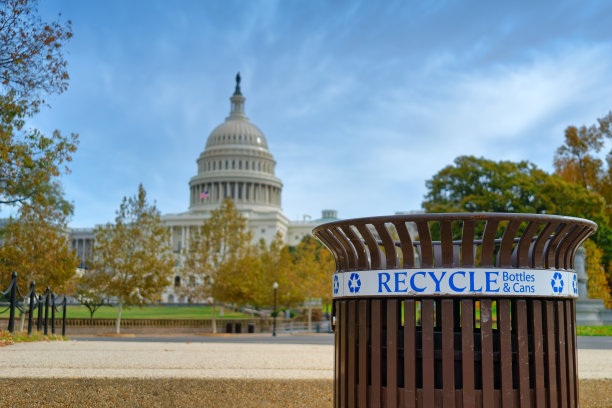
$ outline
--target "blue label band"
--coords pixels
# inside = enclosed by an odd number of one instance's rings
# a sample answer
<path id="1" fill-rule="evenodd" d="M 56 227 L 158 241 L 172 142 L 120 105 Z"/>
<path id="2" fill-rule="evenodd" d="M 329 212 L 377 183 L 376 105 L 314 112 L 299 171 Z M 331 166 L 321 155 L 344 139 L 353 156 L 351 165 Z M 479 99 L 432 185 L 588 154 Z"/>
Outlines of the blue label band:
<path id="1" fill-rule="evenodd" d="M 573 272 L 562 270 L 474 268 L 470 269 L 408 269 L 372 270 L 338 273 L 333 275 L 333 298 L 354 297 L 376 297 L 383 296 L 416 297 L 426 295 L 472 296 L 477 295 L 533 297 L 578 297 L 577 275 Z"/>

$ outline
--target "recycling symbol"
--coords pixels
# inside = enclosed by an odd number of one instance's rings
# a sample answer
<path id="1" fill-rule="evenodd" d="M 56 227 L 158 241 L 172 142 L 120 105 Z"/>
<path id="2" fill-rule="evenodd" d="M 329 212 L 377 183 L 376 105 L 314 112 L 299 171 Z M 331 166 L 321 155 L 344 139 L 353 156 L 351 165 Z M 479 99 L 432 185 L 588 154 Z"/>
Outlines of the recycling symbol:
<path id="1" fill-rule="evenodd" d="M 351 273 L 348 283 L 349 291 L 352 293 L 358 293 L 360 289 L 361 285 L 361 282 L 358 273 Z"/>
<path id="2" fill-rule="evenodd" d="M 334 295 L 337 295 L 339 291 L 340 286 L 339 279 L 337 275 L 334 275 L 333 284 L 333 291 Z"/>
<path id="3" fill-rule="evenodd" d="M 572 284 L 573 294 L 576 295 L 578 294 L 577 281 L 577 275 L 575 274 L 573 275 Z"/>
<path id="4" fill-rule="evenodd" d="M 551 284 L 552 288 L 555 293 L 561 293 L 564 285 L 561 273 L 557 272 L 556 272 L 551 280 Z"/>

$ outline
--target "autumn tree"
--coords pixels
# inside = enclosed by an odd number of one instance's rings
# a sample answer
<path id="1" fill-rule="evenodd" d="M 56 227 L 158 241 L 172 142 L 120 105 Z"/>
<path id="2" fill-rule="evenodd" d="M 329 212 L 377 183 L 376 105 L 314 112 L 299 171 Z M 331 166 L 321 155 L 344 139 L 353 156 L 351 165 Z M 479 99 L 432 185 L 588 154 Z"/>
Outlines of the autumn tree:
<path id="1" fill-rule="evenodd" d="M 204 221 L 201 227 L 192 231 L 188 247 L 185 250 L 185 273 L 197 277 L 200 284 L 188 290 L 191 297 L 195 299 L 201 299 L 212 298 L 212 331 L 216 334 L 216 301 L 229 301 L 241 299 L 241 286 L 246 280 L 242 274 L 247 269 L 246 265 L 251 260 L 252 248 L 251 244 L 252 234 L 247 228 L 245 218 L 240 215 L 232 200 L 228 197 L 219 208 L 212 210 L 209 218 Z"/>
<path id="2" fill-rule="evenodd" d="M 36 114 L 44 100 L 45 95 L 61 93 L 67 89 L 69 77 L 66 68 L 66 61 L 63 54 L 64 45 L 72 37 L 70 21 L 43 22 L 37 12 L 37 0 L 2 0 L 0 11 L 0 80 L 2 84 L 0 96 L 0 210 L 3 205 L 19 205 L 31 199 L 41 186 L 49 183 L 53 178 L 68 170 L 65 165 L 70 161 L 77 145 L 77 135 L 64 136 L 58 131 L 54 131 L 49 137 L 38 131 L 27 127 L 26 120 Z"/>
<path id="3" fill-rule="evenodd" d="M 311 236 L 306 236 L 302 240 L 296 247 L 293 253 L 294 259 L 294 266 L 298 284 L 297 287 L 301 296 L 301 300 L 307 305 L 308 321 L 308 328 L 311 332 L 312 308 L 312 303 L 316 300 L 320 300 L 324 306 L 331 302 L 331 291 L 332 277 L 335 270 L 335 265 L 334 260 L 330 252 L 315 238 Z"/>
<path id="4" fill-rule="evenodd" d="M 115 223 L 97 227 L 94 232 L 95 238 L 92 257 L 89 283 L 92 289 L 99 293 L 116 299 L 118 309 L 116 323 L 116 333 L 120 332 L 121 311 L 124 306 L 150 304 L 160 299 L 163 289 L 170 284 L 174 262 L 174 257 L 171 251 L 169 231 L 162 223 L 160 214 L 155 205 L 148 203 L 145 190 L 141 184 L 136 195 L 128 198 L 124 197 L 116 216 Z"/>
<path id="5" fill-rule="evenodd" d="M 35 281 L 38 288 L 49 286 L 55 291 L 65 291 L 71 289 L 70 281 L 74 274 L 77 264 L 76 254 L 71 248 L 65 227 L 67 218 L 72 214 L 73 206 L 63 198 L 63 193 L 58 183 L 42 185 L 31 201 L 20 207 L 17 218 L 10 217 L 7 223 L 0 231 L 0 283 L 5 284 L 1 277 L 6 278 L 16 271 L 19 277 L 20 292 L 25 293 L 27 286 L 31 281 Z"/>
<path id="6" fill-rule="evenodd" d="M 289 247 L 286 245 L 280 231 L 269 245 L 262 239 L 257 246 L 256 258 L 257 262 L 254 268 L 249 271 L 249 295 L 248 302 L 256 307 L 269 307 L 274 305 L 274 295 L 273 286 L 275 282 L 278 283 L 277 299 L 278 305 L 290 306 L 302 300 L 299 289 L 301 284 L 296 274 L 293 262 L 294 260 Z"/>
<path id="7" fill-rule="evenodd" d="M 564 143 L 557 150 L 554 157 L 555 173 L 568 182 L 574 183 L 601 195 L 606 204 L 606 211 L 608 222 L 599 222 L 599 228 L 595 237 L 597 248 L 586 248 L 593 258 L 599 259 L 597 263 L 587 259 L 587 272 L 589 276 L 589 293 L 593 284 L 600 293 L 601 281 L 599 276 L 603 270 L 607 277 L 608 289 L 612 288 L 612 149 L 608 153 L 603 161 L 600 152 L 612 139 L 612 111 L 603 117 L 598 119 L 596 124 L 589 126 L 568 126 L 565 131 Z"/>

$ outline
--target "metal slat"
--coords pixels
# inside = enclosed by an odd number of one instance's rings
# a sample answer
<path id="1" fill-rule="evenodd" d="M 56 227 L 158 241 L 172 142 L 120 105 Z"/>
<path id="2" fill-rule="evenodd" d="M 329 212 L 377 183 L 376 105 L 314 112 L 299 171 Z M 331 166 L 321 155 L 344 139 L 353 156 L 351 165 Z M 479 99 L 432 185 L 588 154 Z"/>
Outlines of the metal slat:
<path id="1" fill-rule="evenodd" d="M 332 308 L 332 313 L 335 317 L 333 322 L 334 334 L 334 344 L 335 348 L 334 359 L 334 407 L 339 408 L 341 395 L 340 389 L 341 352 L 342 347 L 341 328 L 341 301 L 333 301 Z"/>
<path id="2" fill-rule="evenodd" d="M 440 221 L 441 242 L 442 260 L 442 267 L 453 267 L 454 253 L 453 246 L 452 225 L 451 221 Z"/>
<path id="3" fill-rule="evenodd" d="M 395 222 L 394 225 L 399 236 L 403 259 L 402 268 L 411 268 L 415 267 L 415 261 L 413 243 L 405 223 L 403 222 Z"/>
<path id="4" fill-rule="evenodd" d="M 567 365 L 568 381 L 569 403 L 570 406 L 578 406 L 578 402 L 576 399 L 575 391 L 576 373 L 576 368 L 574 365 L 574 354 L 575 350 L 574 337 L 575 327 L 574 329 L 575 316 L 573 316 L 571 306 L 572 300 L 565 300 L 564 302 L 566 318 L 566 337 Z"/>
<path id="5" fill-rule="evenodd" d="M 420 241 L 420 250 L 421 268 L 431 268 L 434 266 L 433 255 L 433 248 L 429 226 L 427 221 L 418 221 L 416 223 Z"/>
<path id="6" fill-rule="evenodd" d="M 553 408 L 558 406 L 557 387 L 557 383 L 556 379 L 557 375 L 556 364 L 556 354 L 555 345 L 557 334 L 555 328 L 553 302 L 551 301 L 544 301 L 545 315 L 545 327 L 544 331 L 546 339 L 546 355 L 547 377 L 548 405 L 549 407 Z"/>
<path id="7" fill-rule="evenodd" d="M 531 407 L 531 393 L 529 373 L 529 355 L 527 311 L 527 305 L 525 300 L 516 300 L 517 324 L 517 341 L 518 345 L 517 356 L 518 363 L 519 397 L 520 407 L 522 408 Z"/>
<path id="8" fill-rule="evenodd" d="M 534 387 L 535 387 L 535 404 L 536 408 L 546 408 L 546 397 L 544 361 L 544 342 L 542 328 L 542 305 L 540 300 L 531 300 L 532 315 L 531 324 L 532 324 L 533 342 Z"/>
<path id="9" fill-rule="evenodd" d="M 442 308 L 442 366 L 443 388 L 443 406 L 446 408 L 455 408 L 455 390 L 454 367 L 454 330 L 453 307 L 453 299 L 443 299 L 441 304 Z"/>
<path id="10" fill-rule="evenodd" d="M 340 380 L 339 399 L 341 408 L 348 407 L 347 400 L 347 356 L 348 352 L 347 347 L 348 340 L 347 335 L 348 324 L 347 311 L 347 301 L 342 301 L 340 304 L 340 313 L 341 317 L 340 326 L 341 339 L 340 352 L 341 350 L 340 359 Z"/>
<path id="11" fill-rule="evenodd" d="M 382 302 L 379 300 L 372 300 L 372 308 L 371 325 L 372 329 L 371 348 L 371 407 L 376 408 L 381 406 L 381 397 L 382 383 L 381 385 L 382 372 L 381 368 L 382 364 Z"/>
<path id="12" fill-rule="evenodd" d="M 359 384 L 358 407 L 368 407 L 368 390 L 369 386 L 368 381 L 368 376 L 370 365 L 368 357 L 368 343 L 370 327 L 370 302 L 367 300 L 359 300 L 359 342 L 358 359 L 359 371 L 358 380 Z"/>
<path id="13" fill-rule="evenodd" d="M 387 326 L 387 332 L 386 345 L 387 349 L 386 360 L 387 372 L 386 381 L 387 379 L 386 388 L 387 393 L 386 406 L 394 407 L 398 406 L 397 398 L 398 390 L 398 339 L 397 339 L 399 319 L 399 304 L 397 300 L 392 299 L 387 301 L 387 314 L 386 318 Z"/>
<path id="14" fill-rule="evenodd" d="M 559 396 L 560 406 L 563 408 L 567 408 L 568 404 L 567 376 L 566 355 L 566 335 L 565 324 L 566 320 L 565 315 L 565 310 L 562 299 L 555 301 L 557 310 L 557 326 L 558 330 L 557 334 L 558 340 L 558 354 L 557 352 L 559 366 L 558 370 L 559 376 Z"/>
<path id="15" fill-rule="evenodd" d="M 461 300 L 461 317 L 462 369 L 462 400 L 463 408 L 475 408 L 475 402 L 474 349 L 474 316 L 473 299 Z"/>
<path id="16" fill-rule="evenodd" d="M 423 407 L 434 407 L 434 397 L 434 340 L 433 325 L 434 319 L 433 300 L 429 299 L 424 299 L 421 303 L 422 342 L 422 374 L 423 396 Z"/>
<path id="17" fill-rule="evenodd" d="M 462 235 L 461 250 L 461 265 L 465 267 L 474 267 L 474 244 L 475 222 L 472 220 L 465 220 L 463 223 Z"/>
<path id="18" fill-rule="evenodd" d="M 500 344 L 501 395 L 503 408 L 510 408 L 514 406 L 512 387 L 512 355 L 511 336 L 510 301 L 507 299 L 498 299 L 497 304 L 498 309 L 497 313 Z"/>
<path id="19" fill-rule="evenodd" d="M 494 407 L 494 376 L 491 374 L 494 373 L 493 354 L 492 316 L 491 299 L 484 299 L 480 301 L 480 318 L 481 336 L 482 388 L 482 407 Z"/>
<path id="20" fill-rule="evenodd" d="M 482 243 L 481 262 L 481 267 L 491 267 L 495 265 L 493 265 L 495 245 L 495 240 L 497 229 L 498 229 L 499 221 L 495 220 L 488 220 L 483 235 Z"/>
<path id="21" fill-rule="evenodd" d="M 347 340 L 348 344 L 348 349 L 347 358 L 348 362 L 347 385 L 347 391 L 348 395 L 347 402 L 349 407 L 356 407 L 356 385 L 357 381 L 356 377 L 357 371 L 357 355 L 356 344 L 357 340 L 356 335 L 357 326 L 356 323 L 358 318 L 357 313 L 357 300 L 350 300 L 348 303 L 348 336 Z"/>
<path id="22" fill-rule="evenodd" d="M 413 299 L 404 301 L 404 378 L 405 408 L 416 408 L 416 330 L 415 307 L 415 302 Z"/>

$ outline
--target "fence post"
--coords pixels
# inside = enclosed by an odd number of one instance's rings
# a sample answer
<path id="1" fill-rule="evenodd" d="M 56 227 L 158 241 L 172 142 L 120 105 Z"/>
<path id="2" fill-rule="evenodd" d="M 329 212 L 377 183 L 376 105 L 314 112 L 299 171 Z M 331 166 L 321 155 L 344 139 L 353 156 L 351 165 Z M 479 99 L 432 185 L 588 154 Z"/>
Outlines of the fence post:
<path id="1" fill-rule="evenodd" d="M 66 317 L 67 311 L 66 313 L 67 300 L 65 294 L 64 296 L 63 303 L 63 307 L 62 326 L 62 336 L 65 336 L 66 332 Z"/>
<path id="2" fill-rule="evenodd" d="M 15 313 L 16 301 L 17 277 L 17 273 L 13 271 L 11 285 L 10 312 L 9 322 L 8 327 L 8 331 L 12 334 L 14 331 Z"/>
<path id="3" fill-rule="evenodd" d="M 45 304 L 44 325 L 44 336 L 48 335 L 48 321 L 49 315 L 48 317 L 49 311 L 49 306 L 50 288 L 48 287 L 46 288 L 45 297 Z"/>
<path id="4" fill-rule="evenodd" d="M 56 297 L 55 293 L 52 293 L 51 296 L 51 333 L 54 334 L 55 334 L 55 303 Z"/>
<path id="5" fill-rule="evenodd" d="M 37 325 L 37 329 L 38 331 L 42 330 L 43 307 L 43 300 L 42 295 L 38 295 L 38 306 Z"/>
<path id="6" fill-rule="evenodd" d="M 33 319 L 34 308 L 35 290 L 35 283 L 36 282 L 32 281 L 30 287 L 30 303 L 28 321 L 28 335 L 29 337 L 32 333 Z"/>

